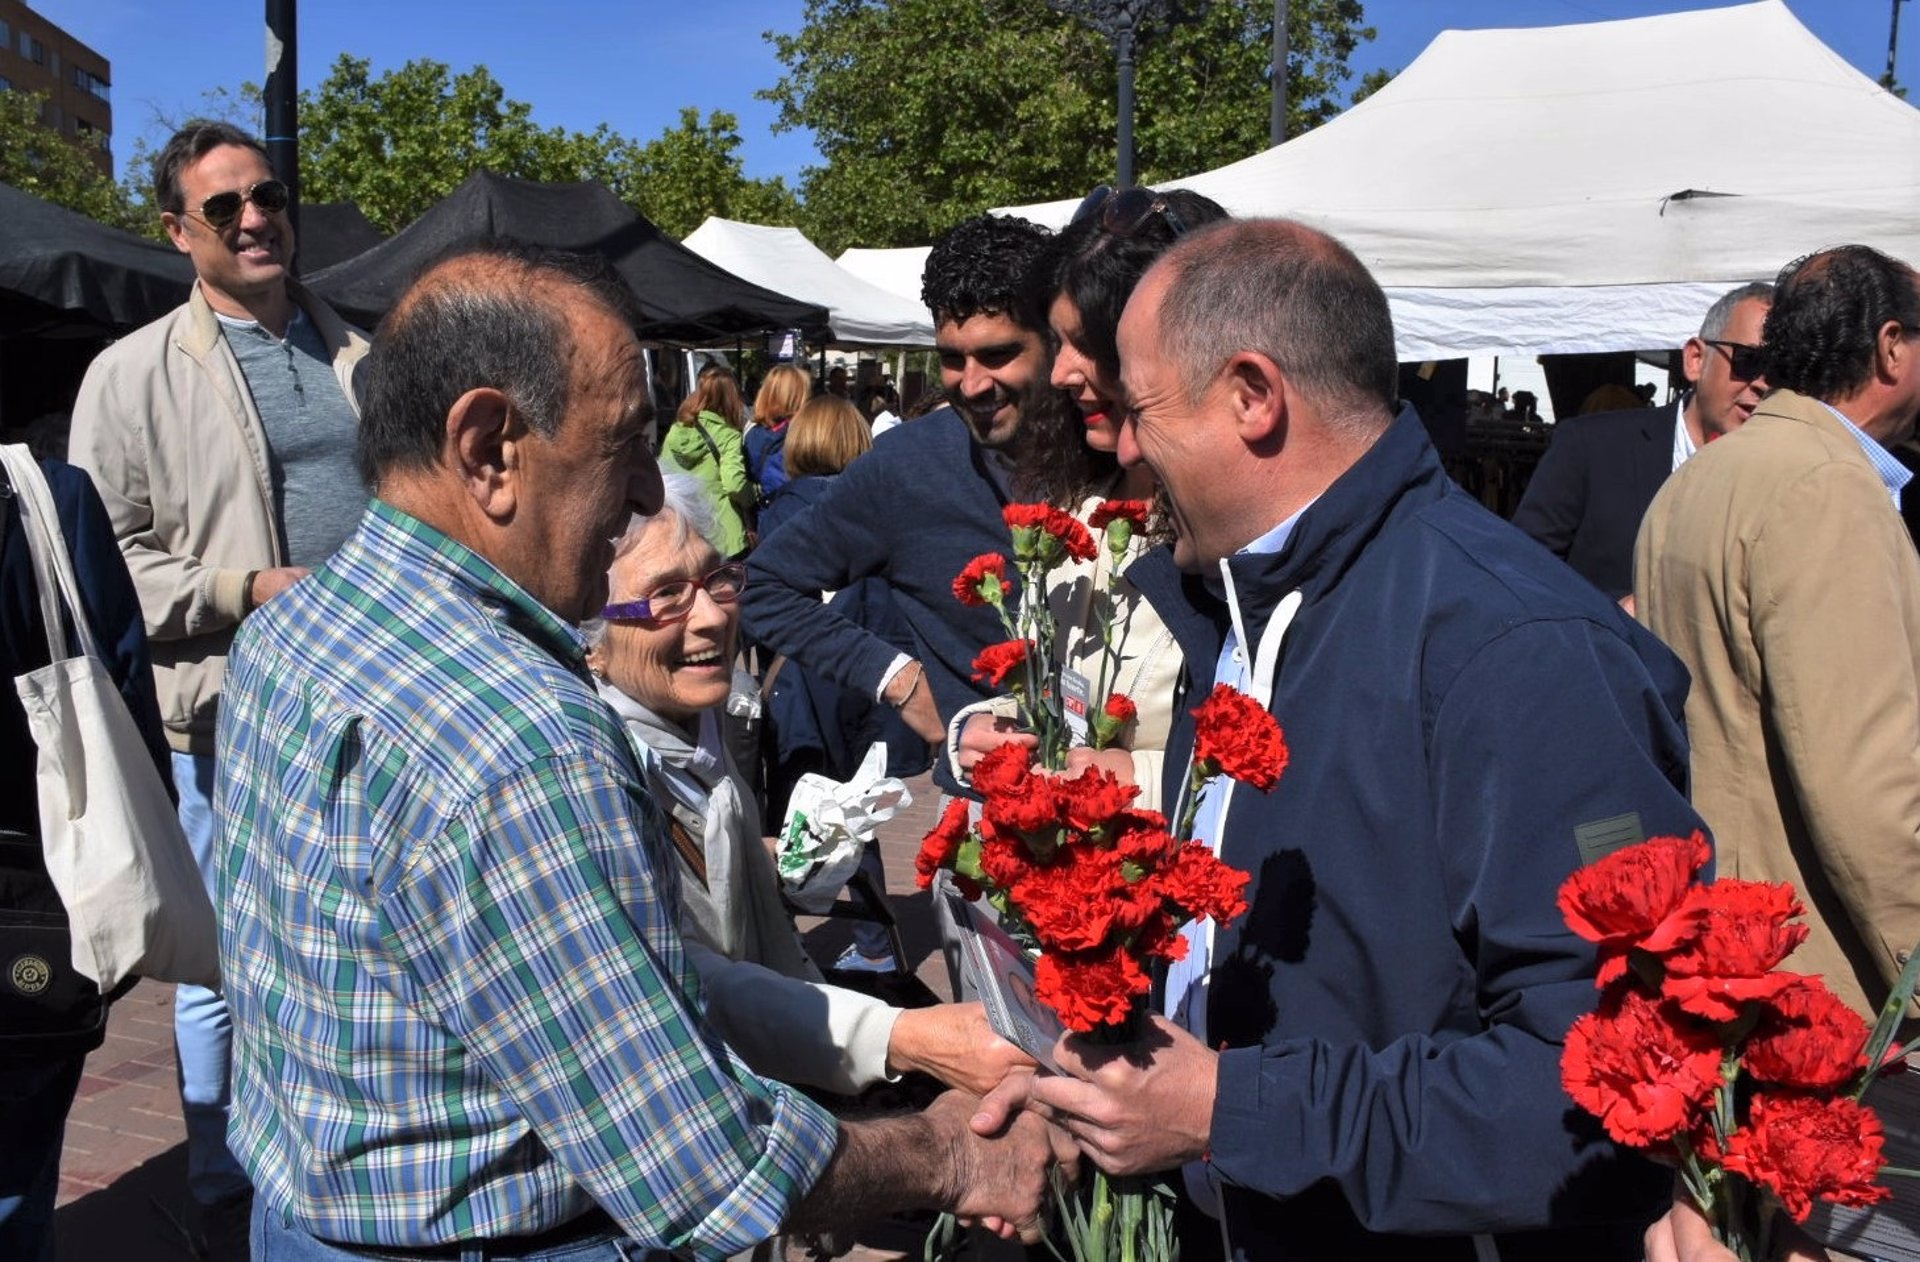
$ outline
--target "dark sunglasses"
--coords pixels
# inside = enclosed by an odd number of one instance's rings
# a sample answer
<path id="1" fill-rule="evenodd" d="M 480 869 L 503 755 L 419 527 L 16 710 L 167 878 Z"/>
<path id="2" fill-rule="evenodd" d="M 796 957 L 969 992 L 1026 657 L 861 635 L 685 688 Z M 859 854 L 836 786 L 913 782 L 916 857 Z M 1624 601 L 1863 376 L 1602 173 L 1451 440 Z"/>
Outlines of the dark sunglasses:
<path id="1" fill-rule="evenodd" d="M 601 618 L 613 621 L 647 621 L 662 625 L 684 620 L 692 610 L 697 592 L 704 589 L 715 603 L 730 605 L 738 600 L 746 584 L 746 566 L 740 562 L 728 562 L 697 578 L 677 580 L 662 585 L 638 600 L 607 604 L 601 611 Z"/>
<path id="2" fill-rule="evenodd" d="M 200 207 L 199 216 L 212 230 L 221 231 L 232 225 L 239 217 L 245 202 L 250 201 L 264 213 L 271 215 L 284 211 L 290 203 L 290 193 L 287 185 L 279 179 L 268 179 L 254 184 L 244 192 L 231 190 L 215 194 L 204 200 Z"/>
<path id="3" fill-rule="evenodd" d="M 1113 236 L 1126 237 L 1138 235 L 1156 216 L 1163 220 L 1174 238 L 1183 234 L 1188 228 L 1162 195 L 1149 188 L 1137 186 L 1117 190 L 1102 184 L 1088 194 L 1074 213 L 1070 222 L 1076 225 L 1099 214 L 1102 229 Z"/>
<path id="4" fill-rule="evenodd" d="M 1707 344 L 1719 350 L 1728 357 L 1731 375 L 1743 381 L 1752 381 L 1764 376 L 1766 369 L 1766 355 L 1764 347 L 1714 339 L 1702 339 Z"/>

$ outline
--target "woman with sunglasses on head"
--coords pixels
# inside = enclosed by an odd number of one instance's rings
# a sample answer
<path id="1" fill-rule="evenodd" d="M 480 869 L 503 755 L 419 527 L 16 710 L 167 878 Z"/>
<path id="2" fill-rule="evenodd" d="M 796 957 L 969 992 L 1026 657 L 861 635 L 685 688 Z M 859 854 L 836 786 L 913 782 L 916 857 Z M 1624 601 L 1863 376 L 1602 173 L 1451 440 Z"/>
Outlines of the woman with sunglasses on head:
<path id="1" fill-rule="evenodd" d="M 602 695 L 622 721 L 667 825 L 666 844 L 678 869 L 683 936 L 708 998 L 708 1016 L 725 1039 L 759 1073 L 847 1094 L 914 1069 L 983 1093 L 1008 1069 L 1031 1062 L 992 1033 L 977 1005 L 950 1005 L 906 1011 L 822 982 L 780 900 L 777 872 L 763 840 L 759 811 L 724 745 L 720 715 L 730 690 L 745 566 L 722 557 L 711 503 L 697 479 L 669 473 L 662 509 L 650 518 L 635 518 L 619 543 L 609 577 L 609 597 L 587 658 Z"/>
<path id="2" fill-rule="evenodd" d="M 749 548 L 749 517 L 754 505 L 754 489 L 748 477 L 742 431 L 745 406 L 734 374 L 722 365 L 710 364 L 701 370 L 694 390 L 682 404 L 662 445 L 663 467 L 694 474 L 707 486 L 715 503 L 720 546 L 728 559 L 743 557 Z"/>
<path id="3" fill-rule="evenodd" d="M 1014 444 L 1014 493 L 1021 500 L 1047 502 L 1085 519 L 1102 499 L 1153 501 L 1158 487 L 1145 464 L 1123 470 L 1115 454 L 1124 411 L 1116 333 L 1125 304 L 1144 273 L 1181 235 L 1229 217 L 1215 201 L 1187 190 L 1111 189 L 1102 186 L 1085 199 L 1068 227 L 1056 236 L 1030 279 L 1026 296 L 1034 315 L 1049 327 L 1054 345 L 1051 385 L 1029 408 Z M 1111 688 L 1132 700 L 1137 710 L 1116 751 L 1074 756 L 1106 766 L 1141 787 L 1140 806 L 1159 807 L 1163 749 L 1171 727 L 1173 694 L 1183 659 L 1164 626 L 1122 573 L 1111 584 L 1118 607 L 1113 632 L 1122 646 Z M 1054 572 L 1048 603 L 1064 635 L 1063 666 L 1089 687 L 1098 679 L 1103 648 L 1093 595 L 1106 581 L 1114 560 L 1103 545 L 1092 562 L 1070 561 Z M 959 712 L 949 730 L 948 754 L 961 783 L 979 756 L 1006 740 L 1034 741 L 1018 729 L 1012 699 L 999 698 Z M 1147 531 L 1136 533 L 1120 569 L 1166 537 L 1165 515 L 1156 508 Z"/>

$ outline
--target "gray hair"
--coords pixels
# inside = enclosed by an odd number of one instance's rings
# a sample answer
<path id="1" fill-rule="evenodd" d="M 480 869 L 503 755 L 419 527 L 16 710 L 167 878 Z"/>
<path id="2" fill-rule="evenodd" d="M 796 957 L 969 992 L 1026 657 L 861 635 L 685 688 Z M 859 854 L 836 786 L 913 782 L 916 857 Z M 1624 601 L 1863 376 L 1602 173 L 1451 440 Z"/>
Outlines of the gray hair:
<path id="1" fill-rule="evenodd" d="M 648 530 L 657 524 L 671 530 L 670 547 L 679 548 L 695 535 L 718 551 L 720 546 L 717 510 L 709 489 L 698 477 L 685 473 L 667 473 L 662 476 L 663 500 L 660 509 L 652 515 L 633 514 L 615 544 L 614 566 L 634 550 Z M 590 646 L 598 646 L 605 638 L 606 622 L 596 617 L 582 621 L 580 627 Z M 610 600 L 620 599 L 609 587 Z"/>
<path id="2" fill-rule="evenodd" d="M 1728 292 L 1715 301 L 1703 318 L 1698 336 L 1704 341 L 1724 340 L 1735 309 L 1740 303 L 1749 299 L 1760 299 L 1771 306 L 1776 288 L 1769 282 L 1751 282 Z"/>
<path id="3" fill-rule="evenodd" d="M 1153 270 L 1170 273 L 1159 311 L 1159 331 L 1165 351 L 1181 367 L 1188 401 L 1198 399 L 1228 359 L 1246 350 L 1266 356 L 1326 411 L 1330 426 L 1375 431 L 1393 413 L 1398 392 L 1398 368 L 1391 317 L 1384 292 L 1357 257 L 1336 239 L 1289 220 L 1219 221 L 1182 239 Z"/>

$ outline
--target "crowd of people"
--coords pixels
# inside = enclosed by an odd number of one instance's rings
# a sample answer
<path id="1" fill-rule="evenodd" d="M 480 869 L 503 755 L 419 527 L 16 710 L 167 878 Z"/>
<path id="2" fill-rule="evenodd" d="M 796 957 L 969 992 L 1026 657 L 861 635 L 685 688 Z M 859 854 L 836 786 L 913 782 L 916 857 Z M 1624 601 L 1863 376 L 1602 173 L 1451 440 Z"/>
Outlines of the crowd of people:
<path id="1" fill-rule="evenodd" d="M 210 1258 L 728 1258 L 907 1210 L 945 1210 L 1002 1237 L 1039 1240 L 1054 1170 L 1170 1175 L 1187 1259 L 1725 1258 L 1662 1168 L 1612 1144 L 1560 1088 L 1561 1040 L 1595 1001 L 1595 950 L 1563 925 L 1554 895 L 1570 872 L 1633 840 L 1706 830 L 1723 874 L 1796 883 L 1814 931 L 1799 964 L 1870 1016 L 1920 939 L 1920 558 L 1898 512 L 1920 393 L 1920 275 L 1865 246 L 1824 249 L 1716 302 L 1680 355 L 1690 389 L 1674 403 L 1564 420 L 1511 524 L 1452 481 L 1400 386 L 1386 295 L 1337 239 L 1291 221 L 1239 219 L 1191 192 L 1096 189 L 1062 232 L 983 214 L 936 241 L 924 273 L 946 404 L 894 425 L 792 365 L 768 371 L 749 406 L 732 371 L 711 365 L 655 443 L 632 293 L 601 261 L 493 239 L 459 246 L 422 270 L 369 340 L 297 284 L 285 196 L 257 140 L 225 124 L 190 123 L 155 158 L 156 203 L 199 278 L 187 305 L 101 354 L 75 402 L 71 468 L 49 465 L 96 629 L 163 769 L 220 918 L 220 988 L 180 987 L 175 1020 L 198 1247 Z M 1156 985 L 1151 1035 L 1125 1055 L 1068 1038 L 1049 1074 L 991 1029 L 943 925 L 954 1001 L 902 1008 L 846 983 L 906 963 L 871 929 L 825 970 L 798 938 L 764 839 L 801 772 L 845 773 L 872 742 L 961 798 L 981 757 L 1032 736 L 972 666 L 1004 633 L 992 611 L 954 599 L 953 579 L 976 556 L 1010 550 L 1003 508 L 1037 500 L 1077 514 L 1108 498 L 1154 504 L 1128 552 L 1062 568 L 1046 592 L 1070 673 L 1094 671 L 1104 635 L 1091 593 L 1112 580 L 1122 689 L 1138 706 L 1117 748 L 1075 754 L 1171 813 L 1188 784 L 1193 699 L 1228 684 L 1279 716 L 1292 761 L 1271 794 L 1206 787 L 1195 831 L 1251 880 L 1239 922 L 1189 924 L 1185 954 Z M 0 1051 L 0 1254 L 45 1260 L 63 1123 L 105 1003 L 82 1029 Z M 1 626 L 17 675 L 47 650 L 16 533 L 0 528 Z M 837 1114 L 823 1103 L 915 1073 L 941 1086 L 917 1112 Z M 728 736 L 740 689 L 761 689 L 767 739 L 743 752 Z M 14 708 L 0 713 L 0 749 L 24 767 L 31 745 Z M 32 837 L 31 803 L 17 800 L 0 826 Z"/>

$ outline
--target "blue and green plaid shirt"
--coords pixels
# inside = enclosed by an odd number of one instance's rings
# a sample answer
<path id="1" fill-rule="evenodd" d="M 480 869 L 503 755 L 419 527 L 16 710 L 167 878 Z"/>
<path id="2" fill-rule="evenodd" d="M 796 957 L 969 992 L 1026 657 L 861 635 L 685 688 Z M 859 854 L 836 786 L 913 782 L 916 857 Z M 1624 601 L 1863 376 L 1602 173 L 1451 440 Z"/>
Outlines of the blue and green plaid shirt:
<path id="1" fill-rule="evenodd" d="M 220 714 L 216 791 L 223 973 L 236 1031 L 231 1142 L 267 1203 L 318 1237 L 350 1244 L 412 1246 L 549 1231 L 599 1204 L 637 1241 L 721 1259 L 771 1235 L 832 1157 L 838 1134 L 832 1117 L 793 1091 L 755 1078 L 709 1028 L 678 930 L 678 898 L 653 807 L 620 727 L 589 685 L 580 636 L 480 556 L 420 521 L 376 500 L 355 535 L 327 566 L 246 620 L 231 654 Z"/>

